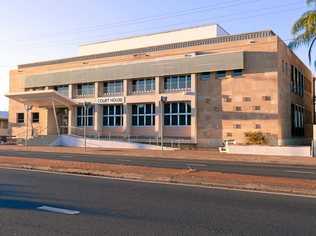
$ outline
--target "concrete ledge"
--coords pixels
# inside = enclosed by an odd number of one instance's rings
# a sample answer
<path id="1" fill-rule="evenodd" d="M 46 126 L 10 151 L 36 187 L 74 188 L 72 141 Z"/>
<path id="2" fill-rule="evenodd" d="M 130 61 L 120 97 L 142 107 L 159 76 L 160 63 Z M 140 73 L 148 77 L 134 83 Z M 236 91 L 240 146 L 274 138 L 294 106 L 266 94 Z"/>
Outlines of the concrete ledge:
<path id="1" fill-rule="evenodd" d="M 261 155 L 282 156 L 311 157 L 311 147 L 309 146 L 294 146 L 288 147 L 276 146 L 272 146 L 250 145 L 244 146 L 242 145 L 233 145 L 228 147 L 228 153 L 235 154 L 257 155 Z"/>

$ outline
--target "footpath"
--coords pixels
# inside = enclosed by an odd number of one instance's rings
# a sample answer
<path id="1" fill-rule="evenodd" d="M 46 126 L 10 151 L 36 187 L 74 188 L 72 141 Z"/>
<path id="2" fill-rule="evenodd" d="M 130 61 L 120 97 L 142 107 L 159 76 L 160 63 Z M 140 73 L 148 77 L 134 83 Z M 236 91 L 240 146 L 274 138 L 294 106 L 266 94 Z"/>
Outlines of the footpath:
<path id="1" fill-rule="evenodd" d="M 274 177 L 226 173 L 191 169 L 182 169 L 160 168 L 105 164 L 99 163 L 89 163 L 76 161 L 48 160 L 44 159 L 19 157 L 18 155 L 15 157 L 10 157 L 0 156 L 0 167 L 5 168 L 20 168 L 24 169 L 48 171 L 87 175 L 110 177 L 117 178 L 147 181 L 188 184 L 202 186 L 222 187 L 235 189 L 250 190 L 307 195 L 316 197 L 316 180 L 279 177 Z M 172 158 L 177 159 L 200 160 L 215 160 L 244 163 L 269 164 L 271 165 L 276 164 L 316 167 L 316 159 L 301 157 L 285 157 L 261 156 L 221 154 L 214 150 L 191 150 L 169 151 L 135 150 L 99 149 L 87 149 L 86 153 L 83 148 L 49 147 L 30 147 L 26 148 L 22 146 L 0 146 L 0 150 L 4 150 L 36 152 L 79 153 L 100 155 L 100 158 L 129 156 L 129 157 Z"/>

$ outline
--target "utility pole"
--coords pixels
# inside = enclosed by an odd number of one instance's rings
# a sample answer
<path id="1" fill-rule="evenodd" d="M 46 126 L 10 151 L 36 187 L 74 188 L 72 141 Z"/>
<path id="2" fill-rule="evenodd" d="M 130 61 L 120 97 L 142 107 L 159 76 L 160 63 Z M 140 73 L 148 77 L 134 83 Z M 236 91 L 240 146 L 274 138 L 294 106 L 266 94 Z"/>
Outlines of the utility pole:
<path id="1" fill-rule="evenodd" d="M 26 115 L 26 125 L 25 140 L 25 146 L 27 149 L 28 145 L 28 138 L 29 122 L 29 111 L 33 110 L 32 109 L 32 106 L 30 105 L 25 105 Z"/>

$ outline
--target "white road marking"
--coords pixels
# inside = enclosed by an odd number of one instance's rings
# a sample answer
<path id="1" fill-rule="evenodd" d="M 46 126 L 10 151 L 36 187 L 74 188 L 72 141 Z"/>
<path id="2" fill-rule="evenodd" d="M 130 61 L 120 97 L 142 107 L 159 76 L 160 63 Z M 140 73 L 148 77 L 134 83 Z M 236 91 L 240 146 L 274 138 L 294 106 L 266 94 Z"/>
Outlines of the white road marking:
<path id="1" fill-rule="evenodd" d="M 185 164 L 189 166 L 203 167 L 208 166 L 205 164 L 198 164 L 190 163 Z"/>
<path id="2" fill-rule="evenodd" d="M 76 215 L 80 213 L 80 211 L 71 210 L 67 209 L 58 208 L 47 206 L 40 206 L 42 207 L 37 207 L 38 210 L 46 211 L 56 213 L 71 215 Z"/>
<path id="3" fill-rule="evenodd" d="M 302 171 L 291 171 L 289 170 L 284 172 L 293 173 L 306 174 L 314 174 L 315 176 L 316 172 Z"/>
<path id="4" fill-rule="evenodd" d="M 133 162 L 130 160 L 126 160 L 122 159 L 119 161 L 126 162 Z"/>

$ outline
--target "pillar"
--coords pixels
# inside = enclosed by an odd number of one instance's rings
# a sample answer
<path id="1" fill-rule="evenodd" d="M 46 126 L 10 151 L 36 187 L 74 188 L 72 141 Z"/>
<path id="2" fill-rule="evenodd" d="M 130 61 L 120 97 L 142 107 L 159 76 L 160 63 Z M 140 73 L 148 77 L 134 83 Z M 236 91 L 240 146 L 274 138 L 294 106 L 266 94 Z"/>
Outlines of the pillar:
<path id="1" fill-rule="evenodd" d="M 124 104 L 123 107 L 124 112 L 123 115 L 123 132 L 125 136 L 126 137 L 130 136 L 131 132 L 131 121 L 132 117 L 131 112 L 132 114 L 131 109 L 131 105 L 129 104 Z"/>
<path id="2" fill-rule="evenodd" d="M 161 115 L 160 117 L 161 112 L 160 99 L 160 94 L 162 90 L 161 89 L 161 79 L 158 75 L 156 78 L 155 76 L 155 98 L 156 96 L 155 103 L 155 109 L 156 113 L 155 118 L 155 130 L 156 136 L 160 137 L 161 131 Z"/>
<path id="3" fill-rule="evenodd" d="M 71 100 L 73 97 L 73 90 L 74 86 L 71 84 L 69 84 L 68 89 L 68 96 Z"/>
<path id="4" fill-rule="evenodd" d="M 191 74 L 191 90 L 192 94 L 191 105 L 191 138 L 192 142 L 197 143 L 197 75 L 195 74 Z"/>

